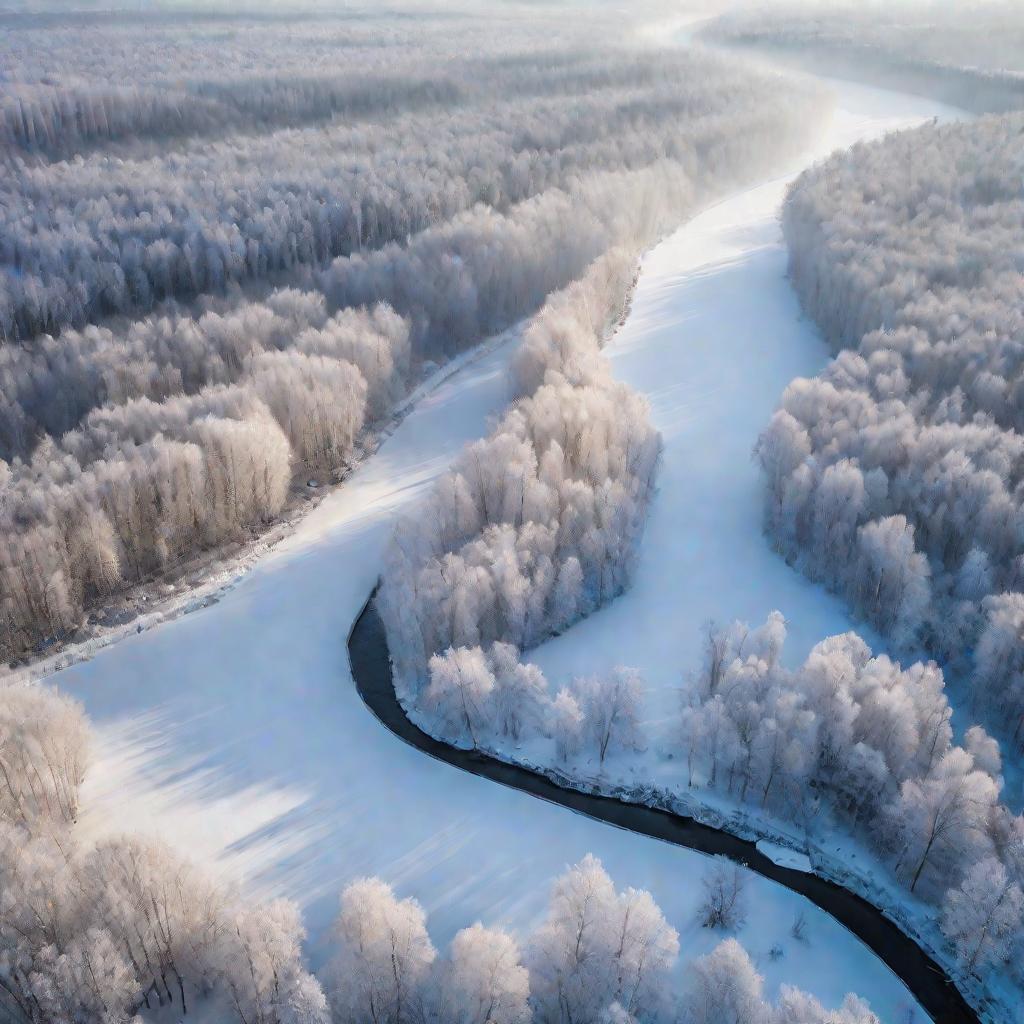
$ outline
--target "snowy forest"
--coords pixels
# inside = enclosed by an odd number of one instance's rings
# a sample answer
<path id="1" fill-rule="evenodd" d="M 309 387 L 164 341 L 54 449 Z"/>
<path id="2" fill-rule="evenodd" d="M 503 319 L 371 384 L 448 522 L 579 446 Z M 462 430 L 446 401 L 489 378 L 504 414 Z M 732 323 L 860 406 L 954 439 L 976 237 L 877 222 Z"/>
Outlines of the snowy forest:
<path id="1" fill-rule="evenodd" d="M 965 125 L 922 128 L 832 159 L 797 182 L 785 208 L 784 223 L 791 250 L 791 275 L 802 301 L 840 353 L 819 378 L 794 380 L 757 449 L 766 476 L 766 527 L 781 551 L 809 574 L 845 594 L 864 619 L 903 650 L 925 649 L 969 681 L 971 703 L 1017 750 L 1024 736 L 1024 694 L 1019 638 L 1024 616 L 1021 383 L 1018 240 L 1024 221 L 1020 182 L 1020 115 L 1005 115 Z"/>
<path id="2" fill-rule="evenodd" d="M 483 38 L 472 57 L 452 54 L 451 22 L 441 18 L 306 22 L 283 33 L 276 18 L 242 23 L 237 48 L 273 47 L 276 76 L 239 75 L 220 42 L 220 17 L 183 22 L 161 17 L 37 26 L 28 15 L 5 38 L 11 73 L 2 95 L 10 140 L 0 190 L 0 523 L 10 541 L 0 553 L 0 649 L 9 657 L 72 633 L 90 608 L 202 551 L 251 537 L 283 512 L 299 482 L 344 471 L 360 441 L 432 367 L 529 314 L 611 247 L 643 245 L 679 220 L 694 202 L 797 146 L 821 101 L 781 81 L 747 73 L 711 55 L 614 49 L 598 41 L 596 27 L 571 29 L 540 14 Z M 127 87 L 112 93 L 106 84 L 111 36 Z M 447 68 L 434 88 L 421 88 L 426 68 Z M 469 18 L 460 48 L 482 30 Z M 342 77 L 329 68 L 352 58 Z M 223 80 L 205 79 L 224 62 Z"/>
<path id="3" fill-rule="evenodd" d="M 580 676 L 555 689 L 536 665 L 521 662 L 516 646 L 499 640 L 487 648 L 454 647 L 430 659 L 428 682 L 414 706 L 424 727 L 449 743 L 513 758 L 551 765 L 574 776 L 617 761 L 651 771 L 643 756 L 653 748 L 680 766 L 671 773 L 680 792 L 708 790 L 798 828 L 805 836 L 844 833 L 871 850 L 901 889 L 936 910 L 951 956 L 966 976 L 1009 970 L 1020 985 L 1019 965 L 1024 948 L 1024 817 L 1002 802 L 1003 764 L 999 744 L 976 724 L 955 744 L 943 672 L 933 661 L 902 666 L 883 654 L 876 656 L 855 632 L 823 639 L 795 671 L 783 667 L 786 626 L 777 611 L 758 629 L 740 623 L 707 629 L 703 664 L 685 691 L 681 715 L 667 732 L 651 727 L 645 682 L 639 672 L 621 666 L 598 675 Z"/>
<path id="4" fill-rule="evenodd" d="M 513 763 L 570 790 L 656 807 L 745 839 L 796 838 L 781 851 L 864 901 L 864 919 L 888 917 L 957 999 L 1001 1013 L 1024 993 L 1024 815 L 1019 811 L 1024 730 L 1024 394 L 1020 349 L 1024 23 L 1015 6 L 781 5 L 709 17 L 727 4 L 535 0 L 180 7 L 168 0 L 131 11 L 15 0 L 0 18 L 0 662 L 0 1006 L 11 1024 L 120 1024 L 191 1019 L 270 1024 L 876 1024 L 928 1004 L 911 976 L 855 928 L 812 953 L 798 884 L 717 856 L 697 878 L 651 850 L 656 830 L 628 827 L 629 855 L 597 828 L 557 846 L 513 805 L 480 793 L 482 755 Z M 374 649 L 396 717 L 434 737 L 418 747 L 368 697 L 345 634 L 374 584 L 386 636 Z M 730 401 L 750 486 L 716 492 L 734 459 L 708 470 Z M 646 572 L 683 581 L 674 604 L 649 585 L 627 621 L 608 619 Z M 653 645 L 649 620 L 681 642 L 658 666 L 617 655 L 627 640 Z M 645 535 L 657 527 L 661 481 L 679 546 L 668 540 L 645 563 Z M 768 60 L 871 83 L 875 93 L 773 70 Z M 743 561 L 744 579 L 690 581 L 714 559 Z M 813 895 L 814 934 L 850 921 Z M 745 933 L 747 888 L 758 885 L 759 914 Z M 668 351 L 692 346 L 688 375 Z"/>
<path id="5" fill-rule="evenodd" d="M 633 191 L 626 207 L 619 201 L 620 226 L 607 249 L 569 286 L 553 294 L 527 324 L 511 370 L 511 407 L 487 439 L 470 446 L 396 530 L 379 598 L 398 675 L 409 696 L 420 692 L 430 660 L 452 648 L 488 646 L 496 642 L 530 648 L 606 603 L 625 589 L 642 531 L 656 471 L 659 438 L 650 425 L 645 400 L 611 378 L 600 348 L 624 313 L 639 254 L 671 224 L 716 193 L 729 178 L 777 163 L 800 135 L 794 119 L 821 114 L 818 97 L 795 93 L 777 139 L 767 142 L 768 124 L 759 127 L 760 147 L 748 136 L 740 150 L 721 149 L 721 173 L 662 180 L 648 193 Z"/>
<path id="6" fill-rule="evenodd" d="M 72 637 L 91 610 L 195 555 L 255 536 L 292 504 L 307 477 L 338 481 L 414 387 L 455 356 L 526 318 L 509 388 L 514 403 L 491 437 L 471 448 L 431 496 L 434 533 L 402 530 L 382 601 L 409 636 L 408 663 L 421 669 L 454 644 L 486 643 L 499 673 L 519 680 L 506 694 L 506 727 L 525 730 L 532 677 L 515 650 L 563 628 L 623 590 L 642 528 L 660 446 L 642 399 L 611 379 L 599 346 L 624 313 L 640 253 L 700 205 L 773 166 L 803 145 L 826 107 L 814 91 L 704 53 L 615 48 L 601 19 L 572 28 L 541 10 L 496 32 L 467 17 L 313 19 L 145 14 L 4 15 L 0 224 L 0 651 L 12 660 Z M 734 1019 L 740 1024 L 875 1024 L 877 1017 L 854 995 L 836 1012 L 792 987 L 771 999 L 752 960 L 735 939 L 680 967 L 678 938 L 647 891 L 617 888 L 597 860 L 588 856 L 554 883 L 546 917 L 525 937 L 477 922 L 456 934 L 446 955 L 433 948 L 421 906 L 374 877 L 352 881 L 342 891 L 329 960 L 315 976 L 307 966 L 303 914 L 293 900 L 258 901 L 163 840 L 135 832 L 91 842 L 79 830 L 80 792 L 100 743 L 79 703 L 46 686 L 8 686 L 1 712 L 0 1002 L 8 1019 L 43 1024 L 130 1021 L 161 1012 L 184 1016 L 201 1003 L 242 1024 L 500 1024 L 657 1021 Z"/>

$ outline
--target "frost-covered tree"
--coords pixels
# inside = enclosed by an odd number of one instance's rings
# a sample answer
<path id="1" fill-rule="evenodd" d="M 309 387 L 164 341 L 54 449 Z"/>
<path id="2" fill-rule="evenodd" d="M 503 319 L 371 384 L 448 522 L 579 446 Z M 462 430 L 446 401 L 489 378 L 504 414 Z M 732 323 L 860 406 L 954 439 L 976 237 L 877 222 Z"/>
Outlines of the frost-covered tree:
<path id="1" fill-rule="evenodd" d="M 449 960 L 439 962 L 436 1005 L 430 1006 L 426 1014 L 427 1018 L 440 1024 L 529 1024 L 533 1017 L 528 1002 L 530 988 L 528 971 L 522 966 L 519 947 L 514 937 L 501 930 L 486 928 L 479 922 L 458 932 L 453 940 Z"/>
<path id="2" fill-rule="evenodd" d="M 1014 592 L 986 598 L 982 605 L 985 617 L 975 654 L 975 679 L 977 698 L 1007 722 L 1009 733 L 1014 741 L 1019 743 L 1024 733 L 1024 593 Z"/>
<path id="3" fill-rule="evenodd" d="M 706 870 L 702 879 L 703 896 L 698 914 L 702 927 L 732 930 L 740 928 L 746 919 L 745 874 L 743 867 L 721 856 L 714 858 L 710 867 Z"/>
<path id="4" fill-rule="evenodd" d="M 841 1006 L 834 1010 L 827 1009 L 813 996 L 787 985 L 782 985 L 777 1004 L 773 1005 L 764 995 L 764 982 L 744 948 L 733 938 L 719 944 L 711 953 L 699 958 L 688 966 L 683 1002 L 687 1020 L 699 1024 L 879 1024 L 879 1019 L 863 1000 L 852 994 L 846 996 Z"/>
<path id="5" fill-rule="evenodd" d="M 583 715 L 582 728 L 587 742 L 602 764 L 610 751 L 622 750 L 629 751 L 637 749 L 640 743 L 639 717 L 642 711 L 643 685 L 639 673 L 633 669 L 618 667 L 605 677 L 584 677 L 574 682 L 573 691 Z"/>
<path id="6" fill-rule="evenodd" d="M 756 971 L 747 953 L 736 940 L 728 939 L 689 966 L 683 1004 L 690 1019 L 696 1024 L 768 1024 L 770 1009 L 763 997 L 763 978 Z"/>
<path id="7" fill-rule="evenodd" d="M 560 760 L 564 761 L 580 752 L 582 741 L 584 717 L 577 698 L 568 688 L 562 687 L 552 702 L 550 718 L 550 727 L 557 755 Z"/>
<path id="8" fill-rule="evenodd" d="M 389 885 L 377 879 L 365 878 L 350 884 L 342 893 L 340 910 L 333 928 L 340 947 L 330 966 L 328 991 L 334 1020 L 356 1024 L 368 1019 L 383 1024 L 404 1024 L 417 1019 L 423 999 L 423 986 L 436 955 L 425 926 L 425 915 L 419 904 L 411 898 L 397 899 Z"/>
<path id="9" fill-rule="evenodd" d="M 73 822 L 78 812 L 79 789 L 84 779 L 89 756 L 90 738 L 87 720 L 78 703 L 56 691 L 35 686 L 10 685 L 4 688 L 0 708 L 0 818 L 35 831 L 55 824 Z"/>
<path id="10" fill-rule="evenodd" d="M 554 337 L 568 315 L 577 319 L 578 363 L 592 365 L 594 373 L 575 387 L 560 373 L 546 372 L 538 389 L 513 407 L 489 439 L 470 446 L 449 473 L 440 478 L 426 502 L 426 510 L 402 522 L 396 532 L 379 599 L 400 684 L 430 716 L 446 718 L 452 702 L 438 700 L 451 681 L 443 662 L 452 658 L 447 649 L 481 648 L 505 666 L 497 672 L 497 713 L 503 732 L 515 736 L 522 724 L 509 718 L 509 695 L 519 689 L 524 720 L 535 719 L 541 682 L 534 672 L 514 670 L 501 645 L 529 646 L 617 594 L 626 584 L 646 511 L 659 444 L 639 397 L 609 380 L 598 350 L 601 339 L 593 332 L 604 328 L 613 299 L 604 289 L 624 287 L 620 254 L 595 261 L 581 281 L 551 298 L 531 324 L 532 355 L 522 374 L 535 375 L 534 361 L 544 358 L 544 339 Z M 602 761 L 611 744 L 634 744 L 637 681 L 620 674 L 608 681 L 588 683 L 573 697 L 586 720 L 579 737 L 589 734 Z M 473 722 L 463 709 L 460 728 L 468 733 Z M 603 729 L 598 717 L 607 707 L 612 717 Z M 565 347 L 555 349 L 557 358 L 568 357 Z M 428 660 L 431 684 L 423 686 Z"/>
<path id="11" fill-rule="evenodd" d="M 266 403 L 287 437 L 295 454 L 312 468 L 328 471 L 338 466 L 350 453 L 354 442 L 364 423 L 367 385 L 359 370 L 352 363 L 294 352 L 274 352 L 261 354 L 253 364 L 252 375 L 254 389 Z"/>
<path id="12" fill-rule="evenodd" d="M 31 1012 L 25 1018 L 57 1022 L 68 1020 L 94 1020 L 108 1022 L 126 1022 L 137 1019 L 132 1012 L 138 996 L 138 983 L 130 964 L 108 931 L 93 927 L 71 939 L 63 950 L 51 945 L 41 950 L 31 978 Z"/>
<path id="13" fill-rule="evenodd" d="M 424 710 L 431 716 L 438 734 L 442 737 L 458 744 L 476 747 L 487 738 L 493 727 L 495 679 L 483 651 L 479 647 L 451 649 L 442 656 L 434 655 L 429 664 L 430 682 L 423 695 Z"/>
<path id="14" fill-rule="evenodd" d="M 137 971 L 145 1005 L 160 1006 L 177 1004 L 183 1014 L 188 1011 L 192 986 L 211 987 L 217 977 L 223 933 L 222 917 L 230 902 L 202 872 L 162 843 L 132 838 L 105 840 L 88 854 L 81 869 L 97 919 L 109 930 Z"/>
<path id="15" fill-rule="evenodd" d="M 954 877 L 968 862 L 987 852 L 990 842 L 987 832 L 988 818 L 997 801 L 998 789 L 990 775 L 974 768 L 973 758 L 966 751 L 956 748 L 946 754 L 929 774 L 920 780 L 909 779 L 903 783 L 897 803 L 893 806 L 893 817 L 904 847 L 900 862 L 908 878 L 911 892 L 915 891 L 927 870 L 939 863 L 944 877 Z"/>
<path id="16" fill-rule="evenodd" d="M 668 974 L 678 953 L 678 937 L 647 892 L 630 889 L 618 893 L 599 861 L 590 854 L 554 883 L 546 920 L 533 937 L 528 957 L 533 1001 L 539 1021 L 564 1024 L 574 1021 L 596 1020 L 615 1005 L 628 1016 L 651 1021 L 660 1019 Z"/>
<path id="17" fill-rule="evenodd" d="M 239 1020 L 251 1024 L 329 1024 L 331 1019 L 326 998 L 318 982 L 301 966 L 301 943 L 305 936 L 298 908 L 289 900 L 278 900 L 268 904 L 241 907 L 227 922 L 227 938 L 222 955 L 220 984 L 230 993 L 230 1002 Z"/>
<path id="18" fill-rule="evenodd" d="M 532 995 L 541 1020 L 563 1021 L 594 1018 L 611 999 L 605 999 L 608 987 L 608 916 L 615 899 L 614 885 L 598 860 L 589 855 L 556 881 L 551 894 L 547 919 L 534 936 L 528 958 L 532 982 Z"/>
<path id="19" fill-rule="evenodd" d="M 942 930 L 954 947 L 959 965 L 968 974 L 1005 960 L 1020 937 L 1021 926 L 1024 921 L 1024 896 L 1018 883 L 1011 879 L 1002 863 L 997 858 L 989 857 L 969 867 L 961 884 L 947 893 L 943 907 Z"/>
<path id="20" fill-rule="evenodd" d="M 628 1014 L 641 1018 L 656 1019 L 665 1010 L 666 994 L 666 977 L 674 965 L 679 949 L 677 932 L 666 921 L 660 909 L 648 891 L 629 888 L 618 894 L 611 917 L 612 967 L 614 971 L 616 991 L 612 1006 L 617 1005 Z"/>
<path id="21" fill-rule="evenodd" d="M 430 681 L 421 698 L 420 711 L 433 732 L 450 742 L 475 747 L 497 738 L 516 740 L 545 730 L 550 713 L 547 681 L 538 667 L 520 662 L 518 651 L 513 645 L 497 642 L 486 651 L 479 647 L 450 649 L 442 655 L 435 655 L 429 662 Z"/>
<path id="22" fill-rule="evenodd" d="M 495 678 L 494 704 L 495 712 L 495 724 L 502 734 L 515 740 L 524 735 L 531 735 L 541 730 L 548 713 L 549 698 L 547 681 L 538 666 L 522 663 L 519 659 L 519 652 L 512 644 L 495 643 L 488 654 Z"/>
<path id="23" fill-rule="evenodd" d="M 965 730 L 963 747 L 971 756 L 976 767 L 987 773 L 1001 786 L 1002 756 L 998 741 L 987 734 L 983 727 L 975 725 Z"/>
<path id="24" fill-rule="evenodd" d="M 852 994 L 846 996 L 841 1007 L 837 1010 L 827 1010 L 815 997 L 789 986 L 783 984 L 771 1024 L 880 1024 L 879 1018 L 871 1011 L 869 1005 L 863 1000 Z"/>
<path id="25" fill-rule="evenodd" d="M 930 599 L 929 578 L 930 572 L 927 561 L 914 547 L 914 531 L 903 516 L 892 516 L 868 523 L 859 530 L 855 565 L 853 569 L 858 606 L 870 621 L 899 642 L 910 643 L 918 626 L 927 613 Z"/>

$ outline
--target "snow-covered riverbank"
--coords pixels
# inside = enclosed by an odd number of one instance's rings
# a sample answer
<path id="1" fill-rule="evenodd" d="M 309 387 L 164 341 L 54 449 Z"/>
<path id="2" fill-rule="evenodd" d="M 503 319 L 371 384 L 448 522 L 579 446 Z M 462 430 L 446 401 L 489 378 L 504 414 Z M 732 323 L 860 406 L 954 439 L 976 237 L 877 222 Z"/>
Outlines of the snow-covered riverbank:
<path id="1" fill-rule="evenodd" d="M 258 892 L 293 896 L 306 910 L 315 964 L 340 886 L 357 875 L 375 872 L 424 903 L 439 941 L 476 918 L 524 928 L 540 915 L 552 877 L 589 851 L 600 857 L 618 884 L 648 888 L 682 936 L 684 962 L 719 939 L 694 922 L 703 858 L 588 820 L 429 760 L 388 734 L 363 707 L 348 675 L 343 640 L 377 574 L 392 518 L 504 405 L 507 346 L 470 365 L 422 402 L 373 457 L 217 604 L 114 645 L 54 679 L 84 702 L 103 744 L 85 788 L 82 830 L 92 835 L 135 829 L 157 832 Z M 538 653 L 551 677 L 610 661 L 637 662 L 663 693 L 667 710 L 681 671 L 695 664 L 699 622 L 710 615 L 758 617 L 778 605 L 793 619 L 792 651 L 846 625 L 841 608 L 780 563 L 761 539 L 757 484 L 748 449 L 790 377 L 819 367 L 825 348 L 799 314 L 783 278 L 784 258 L 774 216 L 784 185 L 780 180 L 745 193 L 703 215 L 648 256 L 631 316 L 611 351 L 617 374 L 651 395 L 667 454 L 635 591 Z M 752 882 L 749 923 L 739 934 L 773 989 L 782 981 L 800 985 L 833 1006 L 851 988 L 865 996 L 885 1020 L 904 1021 L 913 1001 L 887 969 L 838 925 L 777 885 Z M 922 101 L 843 86 L 839 114 L 824 150 L 932 115 L 936 110 Z M 788 933 L 800 910 L 807 912 L 809 944 L 797 946 Z M 787 954 L 773 962 L 767 952 L 777 943 Z"/>

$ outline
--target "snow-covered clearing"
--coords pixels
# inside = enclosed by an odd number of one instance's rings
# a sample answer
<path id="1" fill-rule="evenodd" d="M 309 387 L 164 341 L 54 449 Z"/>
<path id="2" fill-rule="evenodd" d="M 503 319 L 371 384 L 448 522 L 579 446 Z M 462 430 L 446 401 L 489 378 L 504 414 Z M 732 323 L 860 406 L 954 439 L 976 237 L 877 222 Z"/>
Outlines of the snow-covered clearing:
<path id="1" fill-rule="evenodd" d="M 681 934 L 684 962 L 722 938 L 695 925 L 703 857 L 580 817 L 428 759 L 390 735 L 362 706 L 347 670 L 344 638 L 377 576 L 393 516 L 504 406 L 508 344 L 464 368 L 417 406 L 376 454 L 215 605 L 127 638 L 52 678 L 84 703 L 100 734 L 101 748 L 85 787 L 81 827 L 86 837 L 133 829 L 156 832 L 256 892 L 292 896 L 305 908 L 314 967 L 322 961 L 324 934 L 342 884 L 361 874 L 377 873 L 428 908 L 433 937 L 441 944 L 474 919 L 526 928 L 540 917 L 552 877 L 589 851 L 600 857 L 618 885 L 647 887 Z M 790 377 L 819 368 L 825 348 L 799 314 L 783 277 L 784 257 L 774 216 L 785 183 L 778 181 L 747 192 L 707 212 L 649 255 L 629 321 L 610 351 L 618 374 L 650 395 L 666 444 L 664 467 L 634 591 L 537 653 L 552 679 L 613 662 L 636 663 L 662 695 L 660 714 L 669 714 L 681 672 L 696 663 L 699 623 L 710 615 L 758 618 L 778 606 L 791 618 L 794 656 L 822 636 L 849 626 L 841 607 L 774 558 L 760 536 L 760 496 L 749 448 Z M 774 989 L 782 981 L 798 984 L 834 1006 L 849 989 L 863 994 L 886 1021 L 906 1022 L 914 1001 L 886 967 L 827 916 L 773 883 L 751 878 L 748 924 L 738 933 Z M 938 109 L 922 101 L 843 86 L 836 124 L 821 151 L 932 115 Z M 807 915 L 808 945 L 790 938 L 790 925 L 800 910 Z M 785 956 L 770 961 L 767 951 L 778 943 Z"/>
<path id="2" fill-rule="evenodd" d="M 649 715 L 659 722 L 675 716 L 688 673 L 699 668 L 703 622 L 739 619 L 758 625 L 776 608 L 784 613 L 788 626 L 787 660 L 798 664 L 821 638 L 855 628 L 844 603 L 791 569 L 770 549 L 761 529 L 762 486 L 751 450 L 792 378 L 817 374 L 830 355 L 786 282 L 786 252 L 777 215 L 792 174 L 743 193 L 707 210 L 649 253 L 644 260 L 629 319 L 607 349 L 615 376 L 647 396 L 664 442 L 663 461 L 633 583 L 627 594 L 531 654 L 554 685 L 579 674 L 623 664 L 640 668 L 650 692 Z M 838 108 L 829 132 L 804 165 L 836 149 L 929 119 L 957 117 L 957 112 L 927 100 L 835 81 Z M 857 624 L 868 643 L 880 648 L 877 638 Z"/>

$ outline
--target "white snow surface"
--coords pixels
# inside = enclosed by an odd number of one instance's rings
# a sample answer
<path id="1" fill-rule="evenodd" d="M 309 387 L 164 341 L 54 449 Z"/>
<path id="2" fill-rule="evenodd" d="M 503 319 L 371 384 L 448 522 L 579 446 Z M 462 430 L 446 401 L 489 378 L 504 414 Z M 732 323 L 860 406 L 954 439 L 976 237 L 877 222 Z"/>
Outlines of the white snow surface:
<path id="1" fill-rule="evenodd" d="M 380 569 L 393 518 L 504 406 L 510 342 L 467 366 L 422 400 L 375 455 L 216 604 L 118 642 L 50 678 L 83 702 L 99 733 L 98 756 L 84 787 L 81 831 L 86 838 L 125 831 L 155 832 L 259 896 L 289 895 L 305 909 L 313 967 L 321 964 L 339 889 L 358 875 L 378 874 L 425 905 L 434 942 L 444 947 L 457 929 L 478 920 L 525 930 L 538 923 L 552 878 L 589 851 L 600 857 L 618 885 L 648 888 L 681 934 L 682 963 L 721 941 L 695 924 L 704 857 L 587 819 L 434 761 L 396 740 L 362 706 L 348 669 L 344 640 Z M 794 657 L 823 635 L 849 627 L 841 606 L 790 570 L 768 550 L 760 531 L 760 494 L 749 448 L 792 375 L 817 371 L 827 357 L 822 342 L 800 315 L 784 278 L 784 257 L 775 216 L 785 186 L 781 179 L 744 193 L 706 212 L 648 255 L 628 322 L 609 350 L 616 374 L 650 396 L 666 457 L 633 591 L 537 653 L 552 678 L 617 662 L 638 665 L 661 694 L 666 714 L 684 672 L 697 662 L 699 623 L 709 616 L 760 618 L 777 606 L 790 618 Z M 785 980 L 835 1006 L 849 989 L 863 994 L 886 1022 L 906 1022 L 915 1004 L 901 984 L 867 949 L 823 913 L 774 883 L 751 878 L 748 923 L 738 933 L 774 991 Z M 839 113 L 821 152 L 940 112 L 925 101 L 841 85 Z M 809 943 L 793 941 L 788 929 L 800 909 L 807 914 Z M 778 943 L 786 955 L 772 962 L 767 951 Z"/>
<path id="2" fill-rule="evenodd" d="M 770 859 L 774 864 L 806 873 L 812 873 L 812 866 L 808 856 L 781 845 L 762 839 L 756 843 L 756 849 Z"/>

